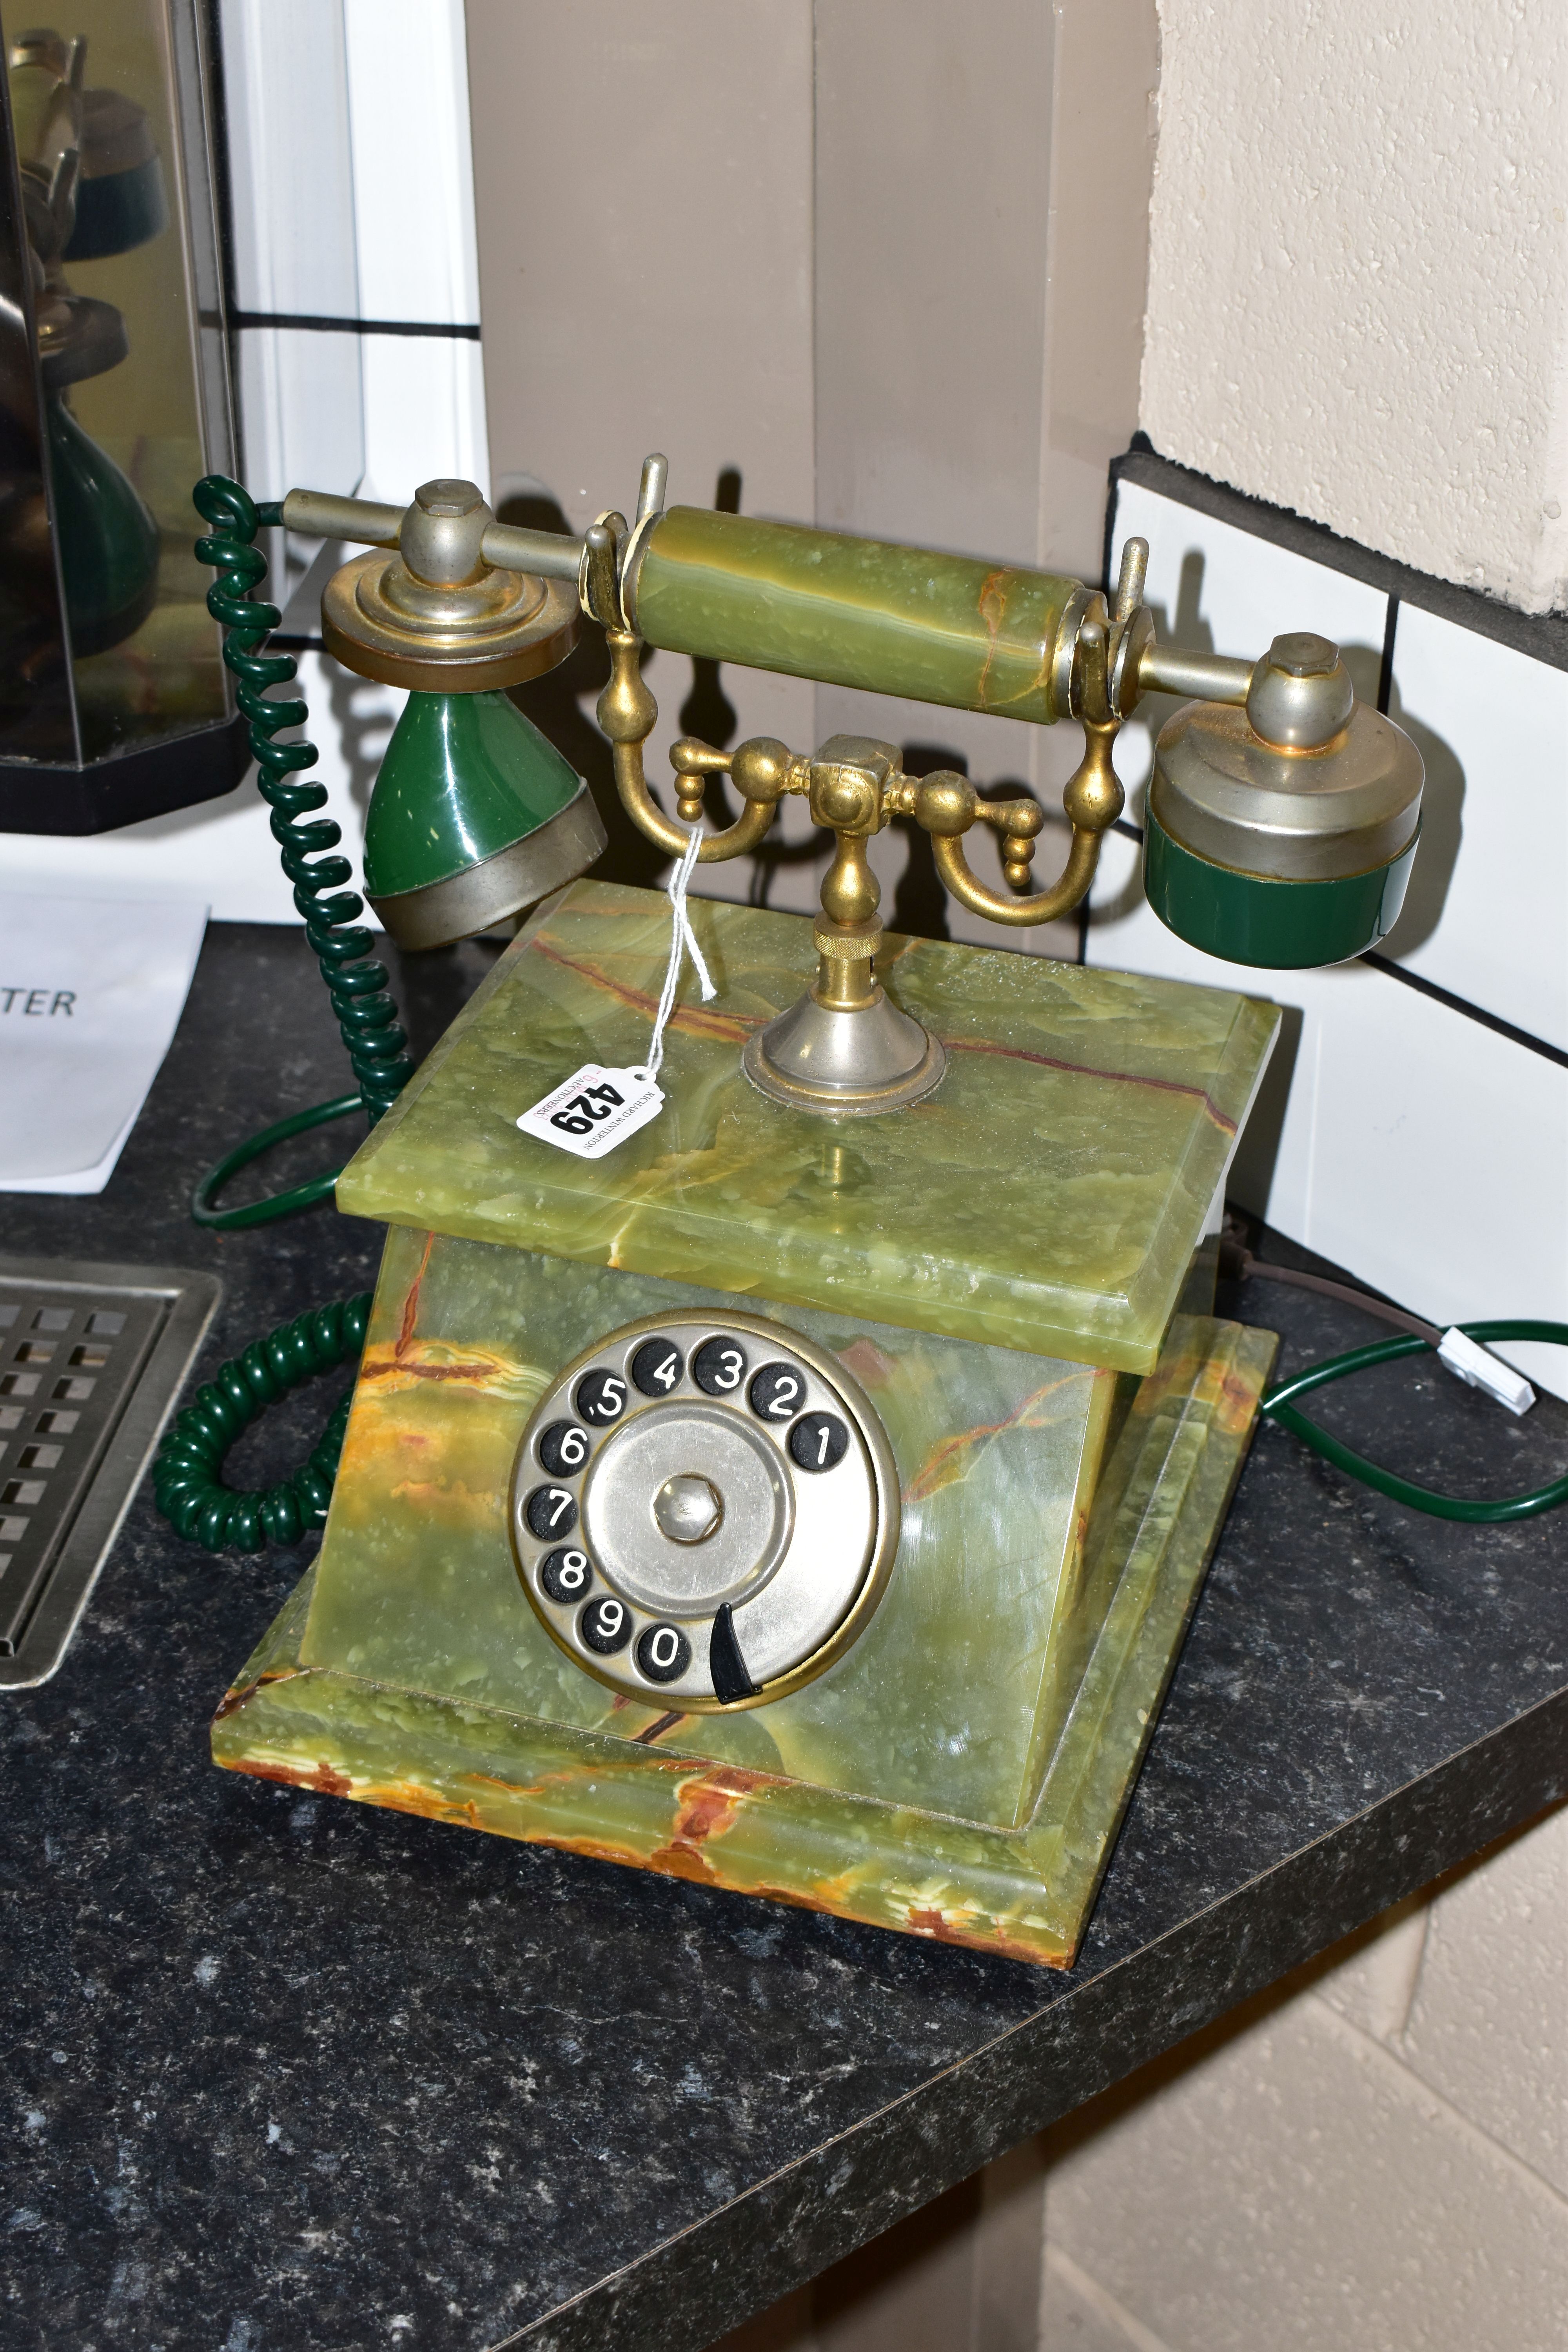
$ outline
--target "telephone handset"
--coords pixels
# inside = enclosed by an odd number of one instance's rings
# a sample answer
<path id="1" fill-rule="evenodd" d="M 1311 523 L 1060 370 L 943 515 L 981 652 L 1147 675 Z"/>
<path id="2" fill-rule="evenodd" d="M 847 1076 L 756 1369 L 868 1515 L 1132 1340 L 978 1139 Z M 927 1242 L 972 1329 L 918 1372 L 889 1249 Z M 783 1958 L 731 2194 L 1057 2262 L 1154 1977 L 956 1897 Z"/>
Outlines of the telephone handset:
<path id="1" fill-rule="evenodd" d="M 422 787 L 395 739 L 367 828 L 367 886 L 386 922 L 422 940 L 550 895 L 338 1181 L 338 1205 L 390 1229 L 320 1558 L 219 1711 L 213 1752 L 226 1766 L 1039 1962 L 1070 1964 L 1249 1436 L 1275 1341 L 1213 1317 L 1213 1263 L 1226 1171 L 1276 1034 L 1274 1007 L 1228 992 L 882 933 L 866 842 L 896 814 L 924 826 L 952 893 L 999 921 L 1037 921 L 1080 898 L 1121 796 L 1110 749 L 1126 712 L 1152 685 L 1224 696 L 1184 714 L 1151 802 L 1168 917 L 1338 953 L 1386 917 L 1414 853 L 1420 763 L 1388 721 L 1354 707 L 1334 647 L 1287 638 L 1254 666 L 1173 655 L 1153 644 L 1134 541 L 1110 605 L 1076 582 L 662 505 L 663 461 L 649 461 L 635 523 L 607 515 L 578 541 L 499 526 L 469 484 L 428 484 L 407 513 L 290 492 L 284 520 L 396 551 L 356 560 L 327 589 L 323 626 L 341 658 L 412 687 L 410 740 L 489 746 L 442 769 L 441 827 L 413 825 Z M 837 844 L 816 920 L 698 898 L 686 909 L 716 996 L 668 1009 L 669 901 L 573 875 L 595 853 L 580 800 L 557 778 L 550 814 L 508 843 L 499 779 L 521 719 L 496 689 L 575 635 L 566 582 L 611 654 L 600 713 L 627 814 L 671 855 L 685 851 L 712 777 L 727 774 L 744 808 L 695 853 L 703 864 L 754 847 L 785 794 L 801 793 Z M 985 803 L 963 776 L 909 777 L 891 744 L 840 736 L 805 755 L 775 741 L 673 747 L 679 824 L 652 800 L 641 758 L 656 714 L 638 662 L 642 643 L 1086 729 L 1086 756 L 1065 797 L 1073 836 L 1060 880 L 1024 896 L 1044 815 L 1032 800 Z M 638 1071 L 662 1016 L 661 1106 L 597 1157 L 555 1150 L 524 1118 L 581 1069 Z M 979 882 L 962 846 L 976 823 L 997 831 L 1011 898 Z M 482 800 L 491 847 L 452 870 L 455 803 Z M 471 725 L 445 708 L 497 703 Z"/>

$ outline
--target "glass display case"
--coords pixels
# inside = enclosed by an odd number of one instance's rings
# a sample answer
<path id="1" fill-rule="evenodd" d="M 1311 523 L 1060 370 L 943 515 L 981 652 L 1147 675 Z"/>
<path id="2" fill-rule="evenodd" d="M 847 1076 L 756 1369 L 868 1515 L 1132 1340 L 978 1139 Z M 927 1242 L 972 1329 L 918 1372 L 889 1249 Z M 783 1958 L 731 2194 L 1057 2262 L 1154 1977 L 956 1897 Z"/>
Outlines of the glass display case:
<path id="1" fill-rule="evenodd" d="M 57 26 L 20 25 L 10 8 L 2 21 L 7 63 L 0 163 L 0 830 L 87 835 L 227 793 L 247 766 L 245 734 L 205 602 L 206 577 L 193 555 L 192 484 L 207 470 L 233 470 L 233 433 L 214 189 L 205 15 L 191 0 L 76 0 Z"/>

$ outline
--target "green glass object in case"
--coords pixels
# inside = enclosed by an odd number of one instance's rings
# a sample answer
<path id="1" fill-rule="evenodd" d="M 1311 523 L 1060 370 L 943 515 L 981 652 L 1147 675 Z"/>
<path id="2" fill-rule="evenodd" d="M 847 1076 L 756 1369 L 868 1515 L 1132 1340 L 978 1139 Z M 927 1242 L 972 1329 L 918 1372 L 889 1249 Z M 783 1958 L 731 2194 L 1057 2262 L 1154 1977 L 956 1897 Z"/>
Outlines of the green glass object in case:
<path id="1" fill-rule="evenodd" d="M 1081 614 L 1089 600 L 1076 579 L 704 509 L 672 508 L 652 530 L 636 577 L 637 627 L 657 647 L 944 705 L 1048 723 L 1067 714 L 1059 698 L 1058 646 L 1069 605 Z"/>
<path id="2" fill-rule="evenodd" d="M 1200 856 L 1171 837 L 1150 809 L 1145 815 L 1144 881 L 1149 905 L 1170 929 L 1205 954 L 1261 969 L 1297 970 L 1326 966 L 1351 960 L 1374 946 L 1393 928 L 1402 908 L 1419 835 L 1391 862 L 1347 877 L 1289 879 L 1243 873 Z"/>
<path id="3" fill-rule="evenodd" d="M 132 250 L 163 232 L 169 217 L 162 168 L 155 154 L 122 171 L 81 181 L 77 195 L 75 230 L 62 257 L 68 265 L 111 257 Z"/>
<path id="4" fill-rule="evenodd" d="M 55 515 L 73 650 L 79 657 L 106 651 L 135 632 L 150 614 L 157 595 L 160 540 L 157 523 L 135 488 L 106 452 L 85 432 L 60 394 L 46 397 Z"/>
<path id="5" fill-rule="evenodd" d="M 580 793 L 582 782 L 562 755 L 501 691 L 459 694 L 412 692 L 394 732 L 374 785 L 366 821 L 364 871 L 367 894 L 376 900 L 428 887 L 502 852 L 564 809 Z"/>

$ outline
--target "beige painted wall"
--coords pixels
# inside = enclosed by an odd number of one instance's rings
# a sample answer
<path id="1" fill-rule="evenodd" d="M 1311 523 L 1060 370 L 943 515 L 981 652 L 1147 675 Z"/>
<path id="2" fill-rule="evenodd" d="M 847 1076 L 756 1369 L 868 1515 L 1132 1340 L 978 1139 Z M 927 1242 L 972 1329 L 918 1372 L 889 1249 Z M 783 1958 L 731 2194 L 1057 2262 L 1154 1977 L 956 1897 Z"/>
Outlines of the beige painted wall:
<path id="1" fill-rule="evenodd" d="M 1568 13 L 1496 0 L 1411 8 L 1407 0 L 1329 0 L 1285 10 L 1266 0 L 1159 0 L 1163 47 L 1142 422 L 1161 453 L 1450 581 L 1489 592 L 1530 612 L 1559 608 L 1568 595 L 1568 194 L 1562 127 L 1568 93 Z"/>
<path id="2" fill-rule="evenodd" d="M 998 0 L 957 12 L 944 0 L 817 0 L 816 32 L 815 285 L 816 519 L 830 527 L 1058 568 L 1099 580 L 1108 463 L 1126 446 L 1136 419 L 1155 53 L 1152 0 Z M 1030 730 L 1014 722 L 823 688 L 816 696 L 816 734 L 854 729 L 915 747 L 925 766 L 959 763 L 979 781 L 1033 788 L 1052 809 L 1082 749 L 1078 729 Z M 903 887 L 914 907 L 941 905 L 925 845 L 901 826 L 878 837 L 870 853 L 889 905 Z M 1073 954 L 1077 934 L 1068 923 L 1012 939 L 1037 951 Z M 994 927 L 949 906 L 950 936 L 995 940 Z M 1052 828 L 1042 842 L 1037 869 L 1053 873 L 1065 852 L 1066 828 Z M 989 836 L 971 852 L 992 887 L 1003 887 Z M 1106 53 L 1120 59 L 1114 78 L 1098 70 Z"/>
<path id="3" fill-rule="evenodd" d="M 963 12 L 927 0 L 609 0 L 589 11 L 533 0 L 468 0 L 468 38 L 486 383 L 496 495 L 543 485 L 575 528 L 633 497 L 642 453 L 667 450 L 673 502 L 713 503 L 726 474 L 744 509 L 1099 575 L 1106 468 L 1136 424 L 1155 52 L 1154 0 L 993 0 Z M 647 673 L 662 709 L 648 772 L 662 778 L 668 744 L 683 728 L 729 742 L 769 731 L 803 749 L 844 727 L 874 732 L 994 783 L 1015 779 L 1053 794 L 1079 754 L 1076 730 L 1039 730 L 727 669 L 717 675 L 656 655 Z M 790 803 L 782 857 L 702 871 L 705 889 L 805 908 L 813 903 L 821 856 Z M 906 831 L 892 829 L 874 847 L 889 914 L 921 926 L 943 919 L 940 894 Z M 587 657 L 523 698 L 582 767 L 593 772 Z M 658 863 L 625 834 L 616 843 L 616 870 L 650 877 Z M 1014 942 L 1072 952 L 1074 934 L 1062 929 Z M 953 936 L 976 928 L 954 908 Z"/>
<path id="4" fill-rule="evenodd" d="M 812 280 L 813 37 L 811 0 L 600 0 L 591 8 L 562 8 L 551 0 L 468 0 L 468 47 L 482 324 L 495 500 L 542 486 L 578 530 L 607 507 L 631 511 L 643 455 L 658 448 L 669 457 L 671 502 L 711 506 L 732 473 L 744 511 L 809 518 L 815 496 Z M 757 672 L 725 672 L 656 653 L 646 670 L 661 711 L 647 761 L 651 779 L 668 779 L 668 745 L 688 729 L 711 739 L 773 733 L 798 746 L 813 736 L 813 687 Z M 585 646 L 566 670 L 520 698 L 592 782 L 607 815 L 616 815 L 606 758 L 589 720 L 604 672 L 601 647 Z M 663 860 L 621 819 L 609 869 L 624 879 L 651 880 Z M 810 860 L 777 870 L 771 903 L 808 904 Z M 757 877 L 740 866 L 703 869 L 708 895 L 744 897 Z M 804 811 L 791 803 L 788 831 L 798 838 Z"/>

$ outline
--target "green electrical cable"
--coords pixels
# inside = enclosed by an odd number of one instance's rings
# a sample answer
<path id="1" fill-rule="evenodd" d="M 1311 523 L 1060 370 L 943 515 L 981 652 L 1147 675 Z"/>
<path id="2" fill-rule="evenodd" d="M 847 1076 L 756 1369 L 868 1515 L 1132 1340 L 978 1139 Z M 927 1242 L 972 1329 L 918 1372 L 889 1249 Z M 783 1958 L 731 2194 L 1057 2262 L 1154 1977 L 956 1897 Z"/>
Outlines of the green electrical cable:
<path id="1" fill-rule="evenodd" d="M 195 1190 L 191 1212 L 195 1223 L 232 1231 L 270 1221 L 327 1198 L 340 1171 L 326 1172 L 284 1192 L 236 1209 L 218 1208 L 216 1197 L 231 1176 L 277 1142 L 363 1107 L 372 1126 L 390 1108 L 413 1072 L 384 966 L 370 958 L 374 934 L 357 921 L 364 904 L 347 885 L 353 871 L 347 858 L 326 855 L 341 843 L 341 828 L 331 819 L 300 822 L 328 800 L 321 784 L 291 780 L 317 762 L 317 751 L 303 740 L 283 744 L 273 740 L 281 730 L 303 728 L 309 716 L 304 699 L 271 700 L 267 690 L 295 679 L 298 667 L 290 655 L 262 650 L 281 616 L 277 606 L 253 601 L 253 592 L 267 576 L 267 559 L 253 544 L 257 530 L 281 522 L 277 505 L 257 505 L 239 483 L 211 475 L 195 485 L 193 502 L 213 530 L 195 542 L 195 556 L 218 572 L 205 603 L 225 631 L 223 659 L 238 682 L 237 702 L 249 725 L 260 790 L 271 811 L 271 828 L 349 1054 L 359 1091 L 285 1119 L 252 1137 L 205 1174 Z"/>
<path id="2" fill-rule="evenodd" d="M 1473 1524 L 1507 1523 L 1527 1518 L 1568 1502 L 1568 1474 L 1535 1490 L 1495 1501 L 1470 1500 L 1446 1495 L 1417 1486 L 1364 1458 L 1298 1412 L 1291 1400 L 1371 1366 L 1433 1349 L 1430 1341 L 1415 1335 L 1403 1335 L 1370 1344 L 1310 1367 L 1264 1395 L 1258 1411 L 1349 1475 L 1396 1501 L 1431 1516 Z M 1476 1341 L 1524 1340 L 1568 1346 L 1568 1325 L 1550 1321 L 1506 1319 L 1462 1324 L 1456 1328 Z"/>
<path id="3" fill-rule="evenodd" d="M 363 1108 L 363 1096 L 357 1091 L 294 1114 L 257 1132 L 226 1156 L 201 1178 L 193 1195 L 191 1213 L 195 1222 L 230 1232 L 270 1222 L 314 1204 L 332 1193 L 341 1169 L 323 1172 L 282 1193 L 268 1196 L 256 1202 L 220 1211 L 215 1205 L 217 1194 L 238 1171 L 276 1145 Z"/>
<path id="4" fill-rule="evenodd" d="M 259 1551 L 268 1540 L 285 1545 L 324 1525 L 353 1393 L 340 1400 L 303 1466 L 265 1490 L 239 1490 L 227 1486 L 220 1475 L 225 1456 L 244 1429 L 279 1396 L 306 1380 L 359 1356 L 363 1349 L 373 1296 L 368 1291 L 300 1315 L 223 1365 L 177 1417 L 157 1454 L 153 1476 L 155 1505 L 181 1535 L 213 1550 Z"/>

